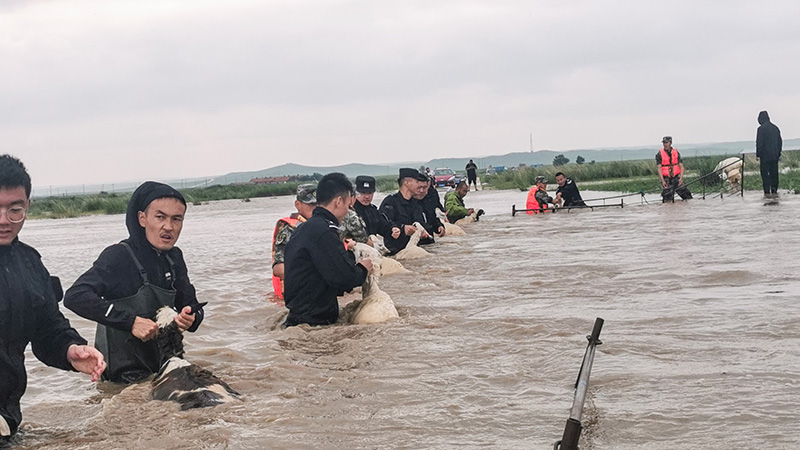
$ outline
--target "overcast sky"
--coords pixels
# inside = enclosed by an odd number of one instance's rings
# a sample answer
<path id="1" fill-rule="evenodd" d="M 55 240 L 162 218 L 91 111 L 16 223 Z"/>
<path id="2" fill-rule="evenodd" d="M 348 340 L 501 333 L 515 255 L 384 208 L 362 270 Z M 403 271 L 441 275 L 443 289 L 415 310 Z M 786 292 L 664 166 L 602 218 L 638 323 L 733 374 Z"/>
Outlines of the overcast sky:
<path id="1" fill-rule="evenodd" d="M 159 1 L 77 0 L 38 1 L 0 1 L 0 152 L 20 156 L 39 186 L 191 177 L 261 169 L 289 162 L 310 165 L 420 161 L 438 157 L 479 156 L 529 150 L 531 133 L 536 151 L 648 145 L 657 149 L 662 135 L 673 134 L 676 144 L 755 139 L 757 111 L 767 108 L 786 139 L 800 136 L 800 35 L 797 31 L 800 3 L 796 1 L 473 1 L 411 0 Z"/>

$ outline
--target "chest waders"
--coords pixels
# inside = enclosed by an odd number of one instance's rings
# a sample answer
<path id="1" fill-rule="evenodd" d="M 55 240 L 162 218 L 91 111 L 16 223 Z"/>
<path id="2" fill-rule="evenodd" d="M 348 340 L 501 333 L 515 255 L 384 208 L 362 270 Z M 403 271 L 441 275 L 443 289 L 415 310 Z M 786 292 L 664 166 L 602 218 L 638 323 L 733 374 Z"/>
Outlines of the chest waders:
<path id="1" fill-rule="evenodd" d="M 98 323 L 95 338 L 95 346 L 103 355 L 107 363 L 107 368 L 102 377 L 104 380 L 116 382 L 131 383 L 139 381 L 157 372 L 161 365 L 161 357 L 156 338 L 145 342 L 134 336 L 130 330 L 117 330 Z M 121 244 L 127 249 L 141 276 L 143 284 L 135 294 L 131 296 L 113 300 L 113 308 L 121 310 L 139 317 L 154 320 L 158 309 L 165 306 L 174 308 L 174 301 L 176 293 L 174 289 L 169 290 L 151 284 L 145 270 L 128 244 L 123 242 Z M 165 255 L 170 267 L 170 271 L 174 281 L 175 273 L 174 263 L 169 256 Z"/>

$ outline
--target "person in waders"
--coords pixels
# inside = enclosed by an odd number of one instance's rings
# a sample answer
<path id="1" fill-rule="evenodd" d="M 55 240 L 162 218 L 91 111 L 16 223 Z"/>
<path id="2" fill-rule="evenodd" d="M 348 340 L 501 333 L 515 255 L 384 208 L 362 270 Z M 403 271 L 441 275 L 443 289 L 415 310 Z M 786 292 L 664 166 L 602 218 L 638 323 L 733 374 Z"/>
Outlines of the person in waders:
<path id="1" fill-rule="evenodd" d="M 692 198 L 692 194 L 683 182 L 684 168 L 683 163 L 678 150 L 672 147 L 672 136 L 664 136 L 662 140 L 663 147 L 656 155 L 656 160 L 659 170 L 659 175 L 662 187 L 662 202 L 672 202 L 676 192 L 682 199 L 687 200 Z"/>
<path id="2" fill-rule="evenodd" d="M 164 306 L 174 308 L 179 314 L 173 319 L 181 331 L 195 331 L 203 320 L 204 312 L 197 300 L 195 288 L 190 282 L 181 250 L 175 246 L 181 231 L 186 210 L 186 202 L 181 193 L 166 184 L 146 182 L 136 189 L 128 204 L 125 222 L 130 236 L 119 243 L 107 247 L 100 255 L 91 268 L 78 278 L 66 294 L 64 301 L 66 307 L 82 317 L 97 322 L 95 345 L 105 357 L 108 365 L 103 375 L 104 380 L 123 383 L 132 383 L 142 380 L 159 371 L 162 361 L 155 338 L 158 333 L 158 326 L 154 320 L 157 310 Z"/>
<path id="3" fill-rule="evenodd" d="M 92 375 L 92 381 L 97 381 L 105 368 L 103 357 L 97 350 L 86 345 L 86 340 L 82 338 L 60 311 L 58 305 L 63 293 L 57 278 L 51 276 L 43 264 L 37 251 L 19 240 L 18 235 L 23 227 L 30 204 L 31 180 L 23 164 L 15 157 L 5 154 L 0 156 L 0 449 L 19 442 L 18 428 L 22 421 L 20 401 L 26 389 L 27 375 L 25 364 L 25 349 L 30 342 L 33 355 L 46 365 L 68 371 L 77 371 Z M 51 390 L 57 395 L 58 388 L 52 385 Z"/>

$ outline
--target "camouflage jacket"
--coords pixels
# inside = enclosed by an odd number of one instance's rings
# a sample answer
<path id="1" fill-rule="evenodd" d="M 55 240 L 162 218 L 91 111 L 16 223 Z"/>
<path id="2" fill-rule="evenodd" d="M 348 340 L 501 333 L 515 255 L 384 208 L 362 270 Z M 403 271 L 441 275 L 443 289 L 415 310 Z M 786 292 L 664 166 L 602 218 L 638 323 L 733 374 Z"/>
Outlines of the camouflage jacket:
<path id="1" fill-rule="evenodd" d="M 272 266 L 279 264 L 284 263 L 286 246 L 296 228 L 289 224 L 283 219 L 279 219 L 276 225 L 274 235 L 272 253 L 273 259 Z M 299 225 L 306 221 L 304 217 L 297 213 L 294 213 L 289 217 L 300 221 Z"/>
<path id="2" fill-rule="evenodd" d="M 368 236 L 366 230 L 366 226 L 362 218 L 352 209 L 350 209 L 345 217 L 339 225 L 339 233 L 342 240 L 350 238 L 357 242 L 366 243 L 368 239 Z"/>

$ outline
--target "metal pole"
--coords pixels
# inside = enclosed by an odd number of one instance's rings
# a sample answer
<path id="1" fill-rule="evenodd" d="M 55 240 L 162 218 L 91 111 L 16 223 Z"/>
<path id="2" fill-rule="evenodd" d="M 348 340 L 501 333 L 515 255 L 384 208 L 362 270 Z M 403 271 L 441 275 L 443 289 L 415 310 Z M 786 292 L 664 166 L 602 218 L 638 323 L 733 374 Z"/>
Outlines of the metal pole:
<path id="1" fill-rule="evenodd" d="M 554 444 L 554 450 L 578 450 L 578 443 L 582 427 L 581 421 L 583 406 L 588 388 L 588 384 L 597 345 L 603 344 L 599 337 L 604 321 L 604 319 L 597 317 L 591 335 L 587 335 L 588 344 L 575 386 L 575 391 L 573 403 L 570 413 L 570 416 L 567 421 L 562 439 Z"/>

